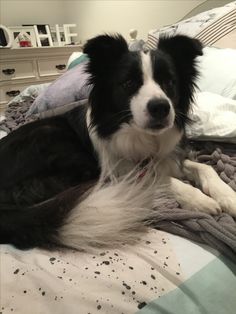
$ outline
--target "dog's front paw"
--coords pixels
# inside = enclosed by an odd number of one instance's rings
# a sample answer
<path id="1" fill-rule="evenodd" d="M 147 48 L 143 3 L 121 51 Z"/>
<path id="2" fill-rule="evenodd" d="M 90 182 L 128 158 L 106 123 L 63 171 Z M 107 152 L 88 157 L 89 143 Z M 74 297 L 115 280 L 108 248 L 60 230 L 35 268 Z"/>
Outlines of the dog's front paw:
<path id="1" fill-rule="evenodd" d="M 221 207 L 217 202 L 217 201 L 211 198 L 204 194 L 199 190 L 195 189 L 194 193 L 190 193 L 183 201 L 182 199 L 181 206 L 182 208 L 194 211 L 199 211 L 214 215 L 219 214 L 222 212 Z"/>
<path id="2" fill-rule="evenodd" d="M 236 192 L 231 189 L 227 184 L 220 180 L 208 180 L 208 182 L 205 182 L 205 186 L 203 186 L 203 191 L 204 191 L 212 197 L 220 206 L 222 210 L 223 211 L 235 217 L 236 217 Z"/>
<path id="3" fill-rule="evenodd" d="M 230 187 L 225 184 L 217 191 L 211 191 L 211 195 L 218 203 L 223 211 L 235 217 L 236 217 L 236 192 L 233 191 Z"/>
<path id="4" fill-rule="evenodd" d="M 200 190 L 179 180 L 175 178 L 171 178 L 170 181 L 170 185 L 171 191 L 173 194 L 177 202 L 180 204 L 183 209 L 195 211 L 199 211 L 214 215 L 218 214 L 222 212 L 221 208 L 217 201 L 210 197 L 206 195 Z"/>

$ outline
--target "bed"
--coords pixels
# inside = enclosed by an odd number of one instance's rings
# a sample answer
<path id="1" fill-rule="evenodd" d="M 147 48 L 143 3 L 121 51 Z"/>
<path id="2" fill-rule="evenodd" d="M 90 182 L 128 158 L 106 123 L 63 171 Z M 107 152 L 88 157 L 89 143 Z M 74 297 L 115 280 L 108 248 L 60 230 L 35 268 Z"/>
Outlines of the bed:
<path id="1" fill-rule="evenodd" d="M 38 249 L 20 251 L 9 245 L 0 245 L 0 265 L 1 269 L 0 290 L 0 313 L 35 314 L 67 313 L 74 314 L 91 314 L 95 313 L 122 314 L 138 313 L 143 314 L 165 313 L 176 314 L 190 313 L 197 314 L 235 314 L 236 302 L 235 294 L 236 288 L 236 224 L 234 219 L 224 214 L 214 219 L 205 215 L 195 216 L 191 221 L 189 217 L 179 218 L 183 214 L 174 200 L 169 200 L 162 212 L 165 218 L 138 239 L 135 245 L 126 245 L 109 250 L 98 249 L 91 253 L 86 253 L 69 250 L 50 252 Z M 199 161 L 212 165 L 218 172 L 222 179 L 236 191 L 236 126 L 236 84 L 236 77 L 228 75 L 220 84 L 229 84 L 218 93 L 219 86 L 206 80 L 201 80 L 201 91 L 196 95 L 197 100 L 191 116 L 195 122 L 194 127 L 187 130 L 189 146 L 194 152 Z M 68 110 L 87 101 L 86 96 L 89 91 L 80 78 L 79 97 L 76 89 L 77 101 L 68 99 L 66 95 L 56 100 L 58 87 L 66 86 L 66 78 L 62 83 L 61 79 L 48 86 L 31 86 L 10 103 L 4 117 L 0 117 L 0 137 L 28 122 Z M 202 68 L 209 73 L 210 60 L 226 59 L 225 51 L 210 49 L 206 46 L 206 58 L 201 61 Z M 224 48 L 234 48 L 231 40 L 225 39 L 234 29 L 223 36 L 222 31 L 214 43 L 224 40 Z M 77 66 L 71 69 L 76 78 L 83 67 L 85 60 L 81 60 L 79 55 Z M 234 12 L 235 0 L 217 17 Z M 234 60 L 235 54 L 230 50 L 227 60 Z M 232 74 L 236 73 L 235 62 L 230 63 Z M 213 20 L 203 31 L 212 30 Z M 155 40 L 157 40 L 161 30 L 155 30 Z M 227 113 L 226 119 L 222 119 L 222 112 Z M 214 80 L 217 74 L 215 71 L 210 79 Z M 230 28 L 235 21 L 230 18 Z M 194 16 L 202 10 L 198 6 L 198 12 L 194 12 Z M 149 35 L 147 44 L 151 44 Z M 74 81 L 78 89 L 78 81 Z M 172 30 L 179 27 L 171 26 Z M 72 86 L 71 74 L 69 80 Z"/>

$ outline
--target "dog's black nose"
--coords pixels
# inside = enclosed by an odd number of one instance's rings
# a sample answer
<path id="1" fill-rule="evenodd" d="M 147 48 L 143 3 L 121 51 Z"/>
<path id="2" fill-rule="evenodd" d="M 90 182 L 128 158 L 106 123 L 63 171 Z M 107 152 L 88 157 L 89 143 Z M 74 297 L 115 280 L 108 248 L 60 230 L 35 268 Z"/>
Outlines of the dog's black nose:
<path id="1" fill-rule="evenodd" d="M 160 121 L 167 117 L 170 111 L 170 105 L 168 101 L 164 99 L 160 99 L 156 98 L 155 99 L 151 99 L 147 104 L 147 109 L 152 118 L 156 119 Z"/>

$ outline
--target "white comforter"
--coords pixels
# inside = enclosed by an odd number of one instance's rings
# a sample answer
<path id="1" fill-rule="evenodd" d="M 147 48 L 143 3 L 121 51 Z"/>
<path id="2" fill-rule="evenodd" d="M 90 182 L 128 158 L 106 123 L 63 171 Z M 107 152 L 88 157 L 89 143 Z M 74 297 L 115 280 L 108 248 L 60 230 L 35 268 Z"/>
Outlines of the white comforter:
<path id="1" fill-rule="evenodd" d="M 190 113 L 190 118 L 195 122 L 186 128 L 187 137 L 193 139 L 203 140 L 220 141 L 227 142 L 236 143 L 236 100 L 235 100 L 221 96 L 220 95 L 208 92 L 200 92 L 196 93 L 195 102 L 192 110 Z"/>
<path id="2" fill-rule="evenodd" d="M 126 314 L 139 312 L 147 314 L 168 313 L 177 314 L 180 306 L 180 314 L 189 313 L 190 309 L 195 308 L 194 314 L 202 313 L 197 301 L 200 297 L 207 314 L 217 313 L 232 314 L 224 305 L 236 306 L 231 304 L 235 300 L 232 286 L 236 287 L 236 280 L 232 276 L 231 283 L 227 283 L 223 289 L 215 280 L 221 280 L 221 275 L 217 279 L 216 269 L 220 268 L 220 272 L 227 279 L 231 272 L 216 256 L 202 247 L 182 238 L 160 231 L 152 230 L 141 239 L 137 245 L 131 246 L 124 246 L 118 249 L 110 250 L 99 250 L 92 254 L 71 251 L 57 252 L 51 252 L 37 249 L 26 251 L 20 251 L 8 245 L 1 245 L 1 304 L 0 313 L 27 314 L 86 314 L 91 313 Z M 207 290 L 210 298 L 214 295 L 216 305 L 220 311 L 213 311 L 212 304 L 204 305 L 204 296 Z M 176 292 L 180 302 L 173 307 Z M 198 280 L 202 280 L 202 289 L 198 287 Z M 218 305 L 217 297 L 221 303 Z"/>

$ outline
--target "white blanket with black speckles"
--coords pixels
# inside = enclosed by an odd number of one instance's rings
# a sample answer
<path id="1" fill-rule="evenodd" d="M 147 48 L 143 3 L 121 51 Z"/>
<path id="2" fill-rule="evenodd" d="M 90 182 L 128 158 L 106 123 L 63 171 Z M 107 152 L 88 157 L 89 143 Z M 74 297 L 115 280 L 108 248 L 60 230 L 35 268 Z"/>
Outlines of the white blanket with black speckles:
<path id="1" fill-rule="evenodd" d="M 232 272 L 236 272 L 236 266 L 227 260 L 222 261 L 216 253 L 194 243 L 162 231 L 152 230 L 134 246 L 124 246 L 120 249 L 106 251 L 100 250 L 93 254 L 70 251 L 62 252 L 50 252 L 37 249 L 26 251 L 20 251 L 8 245 L 0 246 L 1 258 L 1 273 L 0 286 L 1 296 L 0 313 L 5 314 L 94 314 L 122 314 L 141 313 L 145 314 L 166 313 L 181 314 L 186 313 L 223 314 L 232 314 L 235 307 L 236 278 Z M 225 283 L 222 289 L 222 279 Z M 209 301 L 214 299 L 214 303 Z"/>

